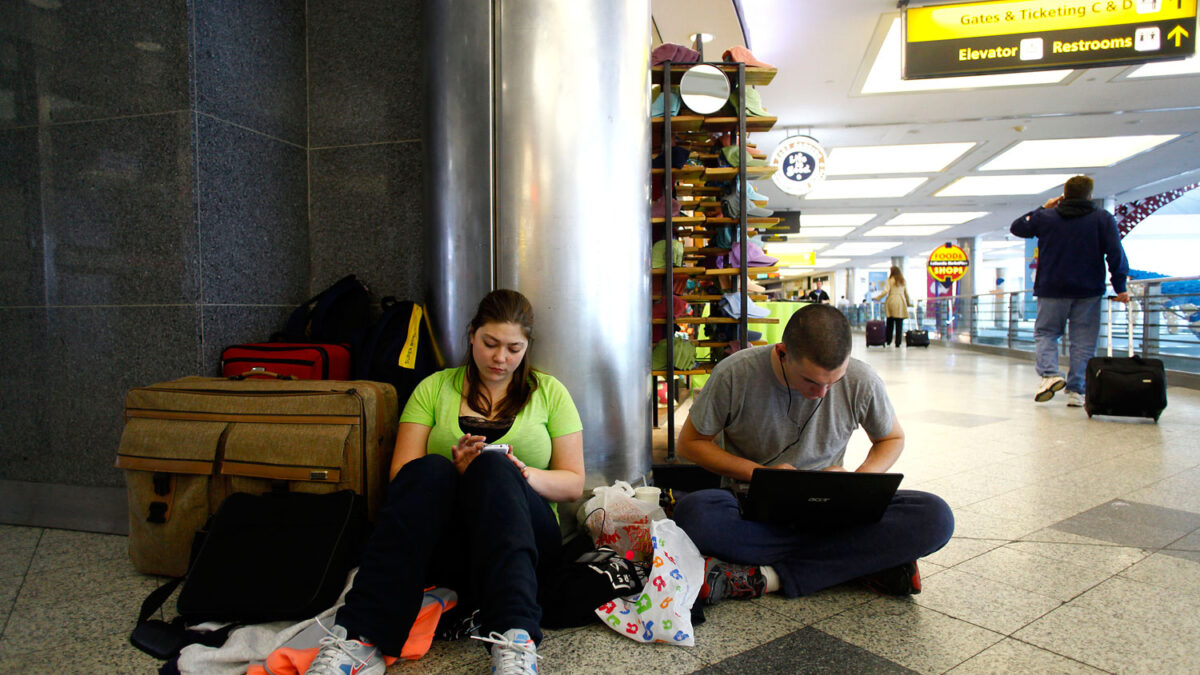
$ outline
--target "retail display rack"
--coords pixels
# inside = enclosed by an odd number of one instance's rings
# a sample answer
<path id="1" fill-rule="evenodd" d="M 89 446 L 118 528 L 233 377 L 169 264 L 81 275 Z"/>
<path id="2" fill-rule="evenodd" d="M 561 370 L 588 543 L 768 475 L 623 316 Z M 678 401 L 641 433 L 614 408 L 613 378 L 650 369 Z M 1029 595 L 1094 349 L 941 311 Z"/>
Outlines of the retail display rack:
<path id="1" fill-rule="evenodd" d="M 651 319 L 653 326 L 663 326 L 662 338 L 666 339 L 666 369 L 652 370 L 652 420 L 656 429 L 659 424 L 658 384 L 661 377 L 666 382 L 666 459 L 675 460 L 675 413 L 677 402 L 677 378 L 709 374 L 716 362 L 712 360 L 699 361 L 689 370 L 675 369 L 674 328 L 695 326 L 695 347 L 721 348 L 727 342 L 698 339 L 701 325 L 737 324 L 737 341 L 742 349 L 754 344 L 748 340 L 749 325 L 778 323 L 778 319 L 747 317 L 748 299 L 762 301 L 767 296 L 748 293 L 748 281 L 759 275 L 777 271 L 777 267 L 748 267 L 747 242 L 752 233 L 769 233 L 782 219 L 747 217 L 747 182 L 768 177 L 776 170 L 769 166 L 746 166 L 749 157 L 762 155 L 748 147 L 748 132 L 769 130 L 776 123 L 776 117 L 747 117 L 745 87 L 768 85 L 777 72 L 774 68 L 749 67 L 742 63 L 665 63 L 652 67 L 653 81 L 661 86 L 664 116 L 651 119 L 652 135 L 663 159 L 663 168 L 652 168 L 652 182 L 661 178 L 663 215 L 651 218 L 651 228 L 661 228 L 665 248 L 663 269 L 652 269 L 652 305 L 662 302 L 666 316 Z M 722 114 L 706 115 L 688 114 L 672 115 L 672 84 L 678 84 L 684 72 L 697 65 L 711 65 L 725 73 L 736 95 L 735 115 Z M 719 228 L 734 227 L 740 253 L 738 267 L 708 268 L 697 264 L 699 259 L 730 254 L 730 249 L 710 245 Z M 718 155 L 710 152 L 695 152 L 715 143 L 712 135 L 718 133 L 733 133 L 739 149 L 737 167 L 716 166 Z M 736 180 L 739 207 L 737 218 L 725 217 L 721 209 L 722 185 Z M 691 278 L 711 282 L 721 292 L 676 292 L 677 281 Z M 735 318 L 719 315 L 718 304 L 731 290 L 740 294 L 740 315 Z M 671 160 L 675 146 L 688 148 L 690 157 L 699 160 L 699 165 L 674 168 Z M 676 239 L 691 239 L 684 249 L 684 265 L 674 266 L 671 253 Z M 676 298 L 696 309 L 694 316 L 675 316 Z M 681 204 L 681 215 L 673 215 L 672 203 L 677 197 Z"/>

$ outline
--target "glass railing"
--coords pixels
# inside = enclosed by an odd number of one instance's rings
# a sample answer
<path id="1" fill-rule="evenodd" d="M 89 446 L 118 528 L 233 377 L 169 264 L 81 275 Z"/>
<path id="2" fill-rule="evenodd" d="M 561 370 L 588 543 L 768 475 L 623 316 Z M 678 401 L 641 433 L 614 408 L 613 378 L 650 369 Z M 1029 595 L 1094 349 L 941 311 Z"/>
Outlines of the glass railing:
<path id="1" fill-rule="evenodd" d="M 1103 302 L 1098 353 L 1106 353 L 1108 324 L 1112 323 L 1112 344 L 1114 355 L 1127 355 L 1131 341 L 1134 352 L 1144 356 L 1162 359 L 1167 369 L 1200 374 L 1200 276 L 1130 280 L 1128 289 L 1132 300 L 1128 305 Z M 951 296 L 918 300 L 905 323 L 905 329 L 916 327 L 928 330 L 931 341 L 985 345 L 1025 352 L 1034 351 L 1033 331 L 1037 305 L 1031 290 L 964 296 Z M 855 328 L 862 328 L 868 320 L 883 320 L 882 302 L 872 302 L 841 307 Z M 1063 355 L 1067 353 L 1069 335 L 1060 341 Z M 1133 325 L 1131 336 L 1128 325 L 1131 317 Z"/>

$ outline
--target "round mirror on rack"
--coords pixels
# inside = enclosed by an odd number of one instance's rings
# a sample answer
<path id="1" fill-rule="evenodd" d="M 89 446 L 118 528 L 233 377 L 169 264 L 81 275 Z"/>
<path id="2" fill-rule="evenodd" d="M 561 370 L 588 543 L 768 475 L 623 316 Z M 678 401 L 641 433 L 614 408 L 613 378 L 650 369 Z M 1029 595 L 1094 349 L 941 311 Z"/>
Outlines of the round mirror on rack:
<path id="1" fill-rule="evenodd" d="M 719 69 L 710 65 L 697 65 L 687 70 L 680 79 L 680 94 L 685 105 L 691 110 L 699 114 L 710 114 L 716 112 L 726 104 L 730 94 L 729 78 Z"/>

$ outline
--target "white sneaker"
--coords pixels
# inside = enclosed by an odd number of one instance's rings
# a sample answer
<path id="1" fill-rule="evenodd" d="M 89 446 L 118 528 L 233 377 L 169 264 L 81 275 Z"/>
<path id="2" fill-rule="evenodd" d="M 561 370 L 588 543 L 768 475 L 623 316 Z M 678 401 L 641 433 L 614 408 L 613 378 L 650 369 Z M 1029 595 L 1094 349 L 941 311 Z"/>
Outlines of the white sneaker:
<path id="1" fill-rule="evenodd" d="M 1065 379 L 1059 375 L 1043 376 L 1040 385 L 1034 398 L 1035 402 L 1045 402 L 1050 400 L 1058 390 L 1062 390 L 1065 386 Z"/>
<path id="2" fill-rule="evenodd" d="M 528 633 L 524 629 L 513 628 L 501 634 L 492 631 L 488 637 L 473 636 L 473 638 L 492 643 L 491 652 L 492 675 L 534 675 L 538 672 L 537 661 L 541 657 L 536 654 L 536 646 Z"/>
<path id="3" fill-rule="evenodd" d="M 309 667 L 305 672 L 306 675 L 384 675 L 387 668 L 382 655 L 373 645 L 357 640 L 347 639 L 347 633 L 344 627 L 336 625 L 331 629 L 325 627 L 318 618 L 317 622 L 329 634 L 320 640 L 321 648 Z"/>
<path id="4" fill-rule="evenodd" d="M 1068 391 L 1067 394 L 1067 401 L 1066 405 L 1070 407 L 1083 407 L 1085 400 L 1084 395 L 1078 392 Z"/>

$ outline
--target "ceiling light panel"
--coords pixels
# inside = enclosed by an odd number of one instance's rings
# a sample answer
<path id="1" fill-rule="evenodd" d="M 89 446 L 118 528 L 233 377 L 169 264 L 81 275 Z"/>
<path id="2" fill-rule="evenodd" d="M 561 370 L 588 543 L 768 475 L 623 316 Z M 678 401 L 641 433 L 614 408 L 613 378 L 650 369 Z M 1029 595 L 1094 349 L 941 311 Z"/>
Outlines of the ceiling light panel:
<path id="1" fill-rule="evenodd" d="M 886 241 L 882 242 L 848 242 L 837 245 L 825 251 L 825 254 L 832 256 L 859 256 L 874 255 L 879 253 L 899 246 L 902 242 L 896 241 Z"/>
<path id="2" fill-rule="evenodd" d="M 1058 70 L 962 77 L 902 80 L 901 57 L 903 47 L 901 35 L 900 19 L 896 18 L 892 23 L 861 89 L 861 94 L 976 88 L 1059 83 L 1070 74 L 1071 70 Z"/>
<path id="3" fill-rule="evenodd" d="M 980 171 L 1005 170 L 1027 170 L 1078 167 L 1106 167 L 1179 137 L 1173 135 L 1150 135 L 1031 140 L 1022 141 L 979 167 Z"/>
<path id="4" fill-rule="evenodd" d="M 833 227 L 852 226 L 856 227 L 864 224 L 877 216 L 879 214 L 871 213 L 827 214 L 807 214 L 801 213 L 801 228 L 818 227 Z"/>
<path id="5" fill-rule="evenodd" d="M 956 225 L 965 223 L 988 214 L 990 212 L 906 212 L 887 221 L 886 225 Z"/>
<path id="6" fill-rule="evenodd" d="M 790 242 L 783 243 L 767 243 L 764 247 L 765 251 L 774 256 L 796 254 L 801 254 L 824 249 L 830 244 L 826 243 L 820 243 Z"/>
<path id="7" fill-rule="evenodd" d="M 1040 174 L 1034 175 L 988 176 L 969 176 L 958 179 L 933 195 L 939 197 L 1013 195 L 1030 195 L 1039 194 L 1062 184 L 1074 174 Z"/>
<path id="8" fill-rule="evenodd" d="M 906 177 L 904 178 L 888 178 L 825 180 L 804 196 L 804 200 L 893 198 L 907 195 L 929 179 L 922 177 Z"/>
<path id="9" fill-rule="evenodd" d="M 827 162 L 827 175 L 849 175 L 940 172 L 974 146 L 974 142 L 899 145 L 839 147 L 831 149 Z"/>
<path id="10" fill-rule="evenodd" d="M 1186 75 L 1200 73 L 1200 58 L 1194 55 L 1186 59 L 1178 60 L 1154 62 L 1143 65 L 1139 67 L 1126 76 L 1126 78 L 1135 78 Z"/>
<path id="11" fill-rule="evenodd" d="M 808 238 L 842 238 L 854 231 L 857 228 L 851 227 L 820 227 L 808 229 L 802 224 L 801 228 L 803 237 Z"/>
<path id="12" fill-rule="evenodd" d="M 820 268 L 828 268 L 844 264 L 850 262 L 850 258 L 827 258 L 817 257 L 813 269 Z"/>
<path id="13" fill-rule="evenodd" d="M 884 225 L 872 229 L 864 234 L 869 237 L 888 236 L 895 237 L 918 236 L 928 236 L 936 234 L 952 227 L 948 225 Z"/>

